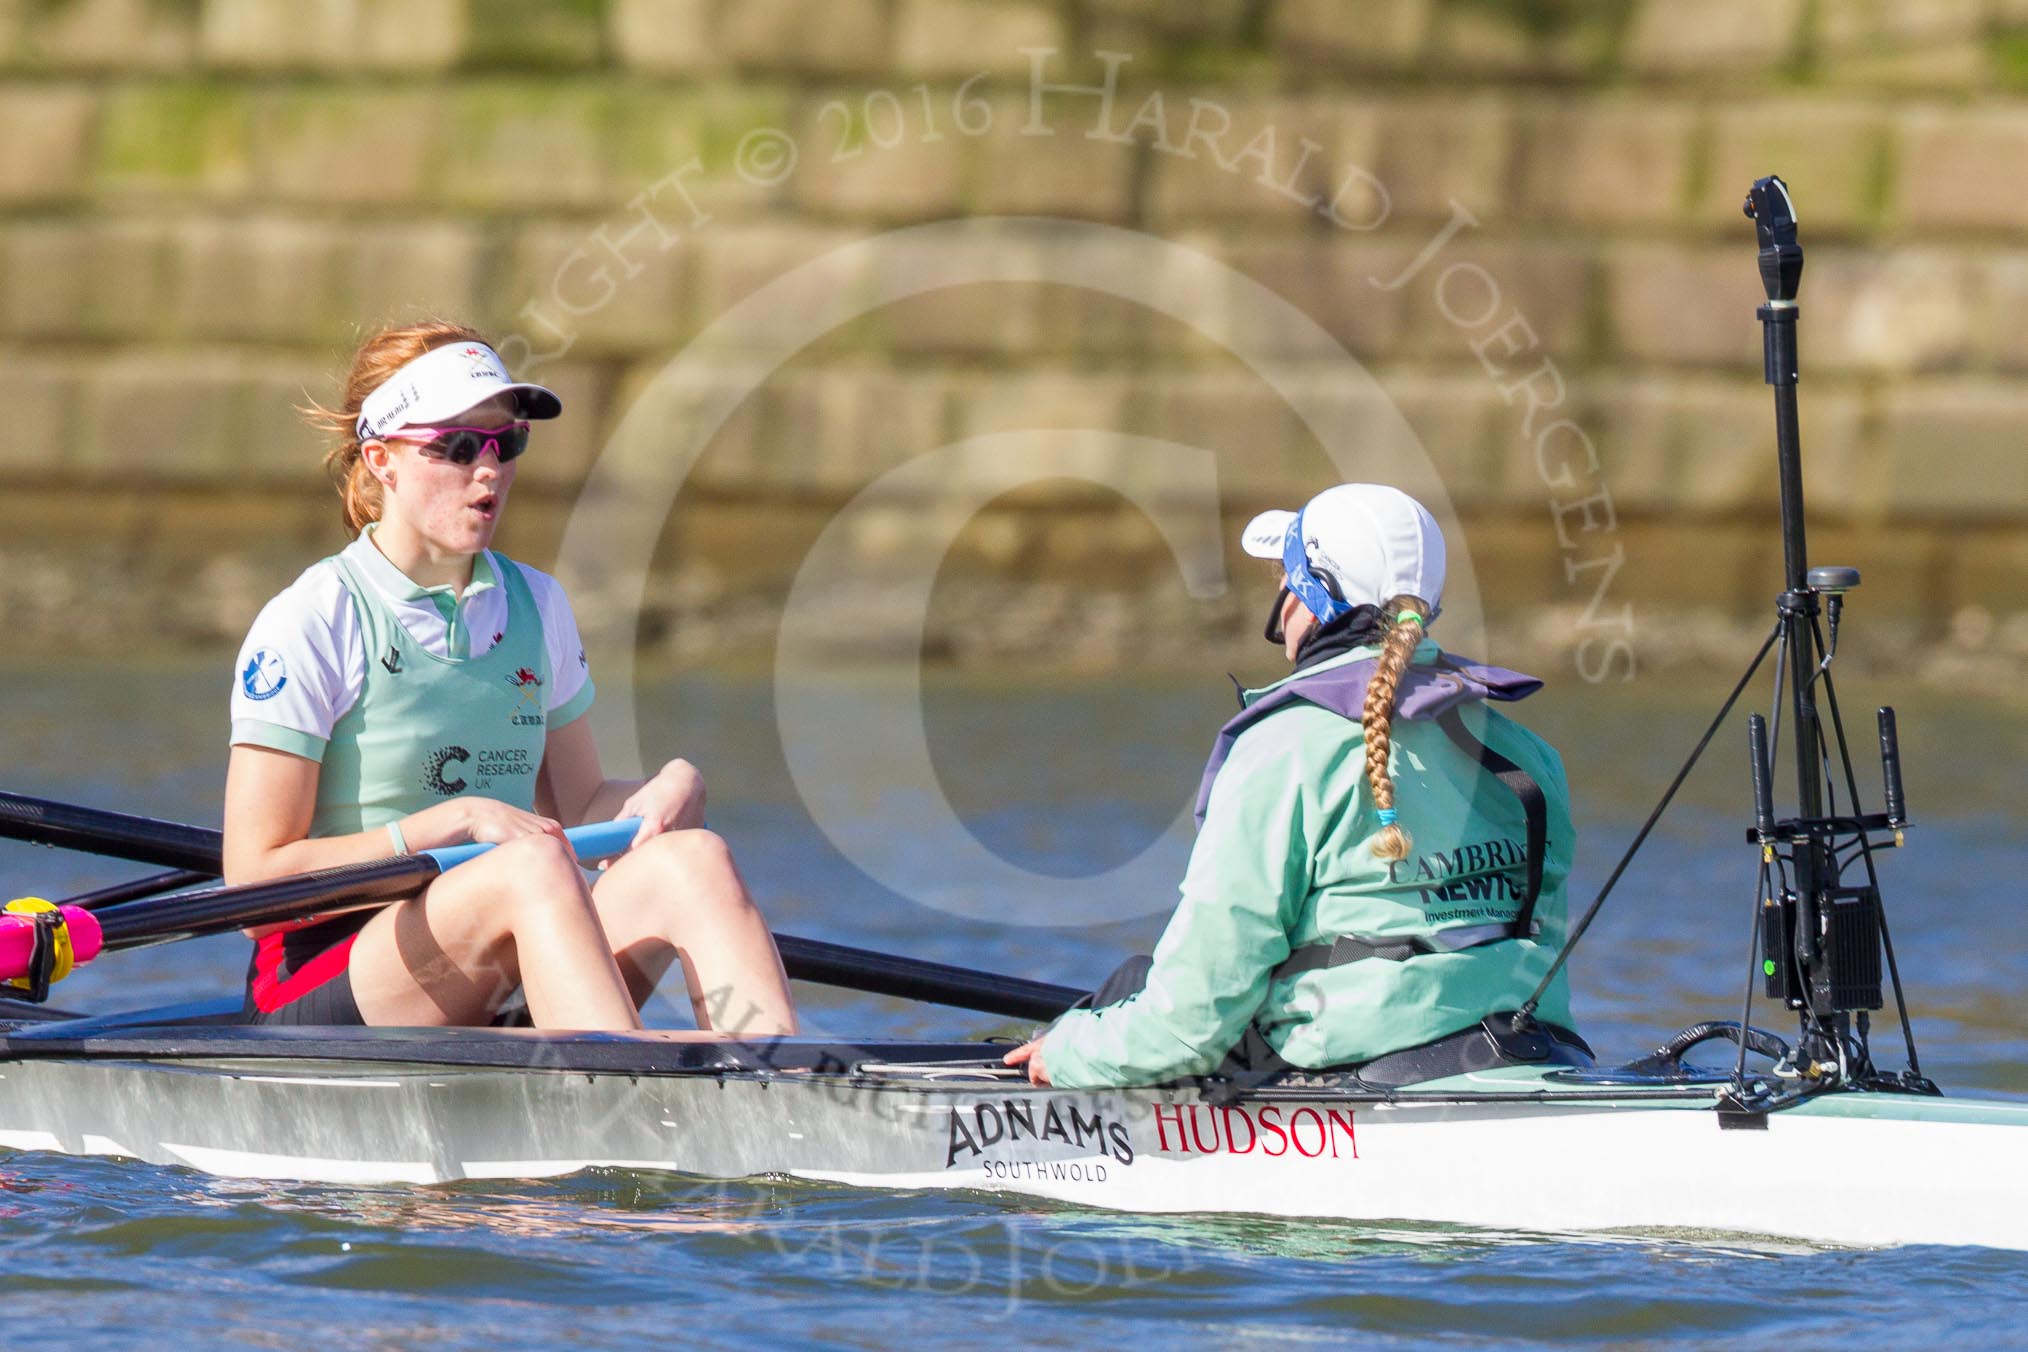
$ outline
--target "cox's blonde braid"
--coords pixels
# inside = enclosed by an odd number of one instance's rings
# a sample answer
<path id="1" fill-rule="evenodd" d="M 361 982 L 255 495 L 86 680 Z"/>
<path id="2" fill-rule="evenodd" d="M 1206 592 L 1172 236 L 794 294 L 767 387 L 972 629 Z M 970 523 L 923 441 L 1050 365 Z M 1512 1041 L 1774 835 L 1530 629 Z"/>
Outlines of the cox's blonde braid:
<path id="1" fill-rule="evenodd" d="M 1384 640 L 1374 674 L 1368 685 L 1361 720 L 1364 732 L 1366 768 L 1374 803 L 1380 814 L 1383 828 L 1373 838 L 1372 851 L 1374 858 L 1389 861 L 1407 858 L 1413 845 L 1411 834 L 1396 821 L 1394 786 L 1390 771 L 1391 725 L 1401 680 L 1412 654 L 1422 638 L 1429 603 L 1411 595 L 1397 595 L 1383 605 Z"/>

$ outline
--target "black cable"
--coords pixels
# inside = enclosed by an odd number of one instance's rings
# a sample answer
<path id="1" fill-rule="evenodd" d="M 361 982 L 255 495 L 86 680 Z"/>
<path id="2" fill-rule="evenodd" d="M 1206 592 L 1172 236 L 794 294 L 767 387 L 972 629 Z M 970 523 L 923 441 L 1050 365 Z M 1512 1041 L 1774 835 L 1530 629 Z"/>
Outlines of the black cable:
<path id="1" fill-rule="evenodd" d="M 1567 937 L 1548 971 L 1515 1015 L 1512 1024 L 1517 1029 L 1524 1026 L 1576 945 L 1581 940 L 1606 900 L 1739 698 L 1782 631 L 1782 626 L 1778 623 L 1735 686 L 1722 707 L 1645 822 L 1580 920 Z"/>

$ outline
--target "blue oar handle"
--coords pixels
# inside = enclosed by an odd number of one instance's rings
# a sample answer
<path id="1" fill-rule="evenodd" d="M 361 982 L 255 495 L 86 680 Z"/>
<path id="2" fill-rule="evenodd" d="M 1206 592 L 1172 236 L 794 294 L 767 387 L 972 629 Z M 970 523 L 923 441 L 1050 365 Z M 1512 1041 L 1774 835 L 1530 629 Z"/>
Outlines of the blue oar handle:
<path id="1" fill-rule="evenodd" d="M 624 853 L 642 825 L 639 817 L 587 824 L 567 829 L 565 833 L 581 862 L 590 862 Z M 489 843 L 474 843 L 427 850 L 418 852 L 434 860 L 441 871 L 447 871 L 495 847 Z"/>

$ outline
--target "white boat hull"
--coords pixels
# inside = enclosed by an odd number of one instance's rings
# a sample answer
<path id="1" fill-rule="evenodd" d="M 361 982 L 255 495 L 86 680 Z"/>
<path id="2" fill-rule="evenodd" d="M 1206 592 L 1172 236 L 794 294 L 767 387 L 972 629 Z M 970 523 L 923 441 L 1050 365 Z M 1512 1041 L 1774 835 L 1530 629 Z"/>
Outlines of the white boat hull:
<path id="1" fill-rule="evenodd" d="M 1669 1099 L 1601 1097 L 1518 1067 L 1465 1076 L 1391 1097 L 1285 1090 L 1212 1105 L 1195 1089 L 1076 1092 L 1036 1089 L 977 1068 L 940 1081 L 914 1066 L 844 1073 L 755 1071 L 654 1073 L 285 1060 L 42 1059 L 0 1061 L 0 1147 L 123 1156 L 226 1175 L 350 1184 L 426 1184 L 460 1179 L 548 1177 L 590 1167 L 666 1170 L 715 1179 L 782 1176 L 893 1189 L 976 1189 L 1134 1212 L 1226 1212 L 1373 1222 L 1404 1221 L 1541 1232 L 1620 1231 L 1779 1236 L 1842 1245 L 1969 1244 L 2028 1250 L 2028 1106 L 1855 1093 L 1827 1096 L 1765 1115 L 1721 1117 L 1712 1090 Z"/>

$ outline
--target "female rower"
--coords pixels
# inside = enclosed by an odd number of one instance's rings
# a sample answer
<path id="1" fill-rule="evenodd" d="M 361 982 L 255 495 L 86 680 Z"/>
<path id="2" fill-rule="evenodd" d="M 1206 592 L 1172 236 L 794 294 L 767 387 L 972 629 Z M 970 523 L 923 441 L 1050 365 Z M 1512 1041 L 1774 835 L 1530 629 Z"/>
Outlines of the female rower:
<path id="1" fill-rule="evenodd" d="M 435 321 L 383 330 L 364 341 L 352 361 L 340 410 L 308 410 L 338 441 L 325 460 L 338 481 L 351 545 L 311 567 L 260 612 L 237 659 L 225 808 L 225 876 L 238 884 L 472 841 L 498 845 L 392 907 L 257 929 L 246 1005 L 254 1023 L 451 1025 L 491 1023 L 518 990 L 536 1026 L 612 1030 L 639 1029 L 638 1011 L 672 962 L 680 961 L 699 1028 L 745 1037 L 792 1033 L 797 1025 L 778 954 L 722 840 L 703 828 L 704 786 L 692 765 L 675 759 L 646 781 L 606 779 L 585 713 L 594 696 L 572 610 L 556 580 L 489 550 L 529 436 L 529 421 L 558 417 L 561 401 L 547 388 L 512 381 L 494 350 L 466 326 Z M 643 822 L 630 848 L 589 887 L 559 824 L 639 816 Z"/>
<path id="2" fill-rule="evenodd" d="M 1443 536 L 1430 514 L 1406 494 L 1384 486 L 1348 483 L 1323 492 L 1299 511 L 1259 515 L 1242 536 L 1247 553 L 1280 562 L 1267 635 L 1296 666 L 1289 678 L 1242 696 L 1242 711 L 1221 730 L 1198 799 L 1199 834 L 1181 888 L 1182 900 L 1152 956 L 1126 963 L 1091 1001 L 1006 1057 L 1037 1083 L 1079 1088 L 1158 1083 L 1226 1068 L 1259 1072 L 1359 1066 L 1368 1078 L 1403 1083 L 1492 1063 L 1500 1057 L 1480 1023 L 1521 1005 L 1547 970 L 1566 925 L 1564 888 L 1574 839 L 1561 759 L 1547 743 L 1482 703 L 1522 699 L 1542 683 L 1514 672 L 1448 659 L 1426 633 L 1438 612 L 1446 570 Z M 1567 983 L 1560 974 L 1541 1000 L 1535 1051 L 1561 1061 L 1583 1054 L 1569 1027 Z"/>

